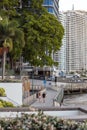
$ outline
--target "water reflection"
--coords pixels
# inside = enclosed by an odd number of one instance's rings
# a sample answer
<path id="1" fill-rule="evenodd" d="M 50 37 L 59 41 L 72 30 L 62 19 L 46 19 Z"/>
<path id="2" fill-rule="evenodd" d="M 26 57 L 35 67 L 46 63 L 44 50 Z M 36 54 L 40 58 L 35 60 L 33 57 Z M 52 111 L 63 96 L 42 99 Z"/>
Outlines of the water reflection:
<path id="1" fill-rule="evenodd" d="M 78 94 L 74 95 L 70 95 L 64 96 L 64 98 L 62 106 L 71 106 L 69 107 L 73 106 L 77 106 L 80 107 L 85 105 L 86 107 L 87 105 L 87 94 Z"/>

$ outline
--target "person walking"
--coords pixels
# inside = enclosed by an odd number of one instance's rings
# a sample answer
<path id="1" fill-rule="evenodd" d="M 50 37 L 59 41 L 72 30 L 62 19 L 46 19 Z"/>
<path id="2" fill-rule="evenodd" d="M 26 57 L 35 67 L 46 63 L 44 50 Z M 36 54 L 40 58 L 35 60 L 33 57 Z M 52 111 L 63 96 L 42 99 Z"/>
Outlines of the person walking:
<path id="1" fill-rule="evenodd" d="M 55 77 L 55 87 L 57 84 L 57 77 Z"/>
<path id="2" fill-rule="evenodd" d="M 39 102 L 41 102 L 41 98 L 42 96 L 40 91 L 38 94 Z"/>
<path id="3" fill-rule="evenodd" d="M 44 91 L 42 94 L 43 101 L 45 104 L 46 93 Z"/>

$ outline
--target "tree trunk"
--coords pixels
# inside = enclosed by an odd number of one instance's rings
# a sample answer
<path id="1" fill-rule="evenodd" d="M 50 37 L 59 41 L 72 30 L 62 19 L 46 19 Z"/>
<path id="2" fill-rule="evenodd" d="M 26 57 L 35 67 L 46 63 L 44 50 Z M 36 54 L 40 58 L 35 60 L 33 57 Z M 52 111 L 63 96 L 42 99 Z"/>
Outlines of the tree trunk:
<path id="1" fill-rule="evenodd" d="M 2 70 L 2 78 L 4 81 L 5 70 L 6 58 L 6 52 L 5 49 L 3 53 L 3 57 Z"/>

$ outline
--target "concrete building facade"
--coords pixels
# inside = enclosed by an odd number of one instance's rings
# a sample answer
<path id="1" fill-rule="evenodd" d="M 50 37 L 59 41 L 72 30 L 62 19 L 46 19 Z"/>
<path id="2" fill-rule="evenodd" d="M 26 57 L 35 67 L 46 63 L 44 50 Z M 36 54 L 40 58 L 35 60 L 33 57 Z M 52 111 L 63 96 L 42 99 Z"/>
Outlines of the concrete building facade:
<path id="1" fill-rule="evenodd" d="M 81 72 L 82 70 L 86 71 L 87 69 L 87 12 L 83 11 L 78 11 L 73 10 L 69 11 L 60 13 L 60 20 L 63 24 L 65 31 L 65 35 L 63 39 L 63 43 L 61 44 L 63 44 L 59 53 L 60 54 L 62 53 L 63 58 L 65 58 L 64 67 L 64 68 L 66 71 L 67 72 L 74 72 L 79 71 Z M 59 67 L 61 67 L 58 69 L 63 69 L 62 65 L 63 63 L 63 59 L 60 63 Z M 58 56 L 61 57 L 61 55 Z M 65 50 L 64 52 L 62 51 Z"/>
<path id="2" fill-rule="evenodd" d="M 58 65 L 58 67 L 60 71 L 65 71 L 66 69 L 66 32 L 65 30 L 65 35 L 63 37 L 62 41 L 62 45 L 60 49 L 61 50 L 57 52 L 56 58 L 56 60 L 58 56 L 59 67 Z M 60 22 L 62 23 L 63 27 L 65 27 L 66 23 L 66 19 L 65 14 L 64 14 L 60 12 L 59 17 Z"/>

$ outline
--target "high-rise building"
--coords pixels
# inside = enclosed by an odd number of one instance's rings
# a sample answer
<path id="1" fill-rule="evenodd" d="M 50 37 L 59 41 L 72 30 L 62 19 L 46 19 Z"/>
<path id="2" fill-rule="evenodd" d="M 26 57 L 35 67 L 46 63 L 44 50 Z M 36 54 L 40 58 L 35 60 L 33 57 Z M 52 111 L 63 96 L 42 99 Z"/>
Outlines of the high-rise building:
<path id="1" fill-rule="evenodd" d="M 58 64 L 58 69 L 61 71 L 65 71 L 66 69 L 66 38 L 64 34 L 62 41 L 62 45 L 59 52 L 58 50 L 54 55 L 54 60 L 57 61 L 58 61 L 59 65 Z M 64 28 L 66 23 L 65 20 L 65 15 L 63 13 L 59 13 L 59 19 L 63 26 Z M 65 33 L 66 33 L 66 32 L 65 31 Z"/>
<path id="2" fill-rule="evenodd" d="M 59 14 L 59 0 L 44 0 L 43 5 L 43 6 L 47 8 L 48 12 L 53 14 L 58 17 L 56 18 L 58 18 Z"/>
<path id="3" fill-rule="evenodd" d="M 85 70 L 83 71 L 87 70 L 87 12 L 83 11 L 79 11 L 71 10 L 72 11 L 62 12 L 61 14 L 60 21 L 63 23 L 65 31 L 65 35 L 63 40 L 63 44 L 62 48 L 64 46 L 66 47 L 62 49 L 61 47 L 60 53 L 61 51 L 62 53 L 65 48 L 65 55 L 61 54 L 66 57 L 65 58 L 66 62 L 65 60 L 66 65 L 65 63 L 65 68 L 67 72 L 73 72 L 80 71 Z M 60 62 L 60 68 L 62 68 L 62 66 L 61 62 L 63 63 L 63 61 Z"/>

